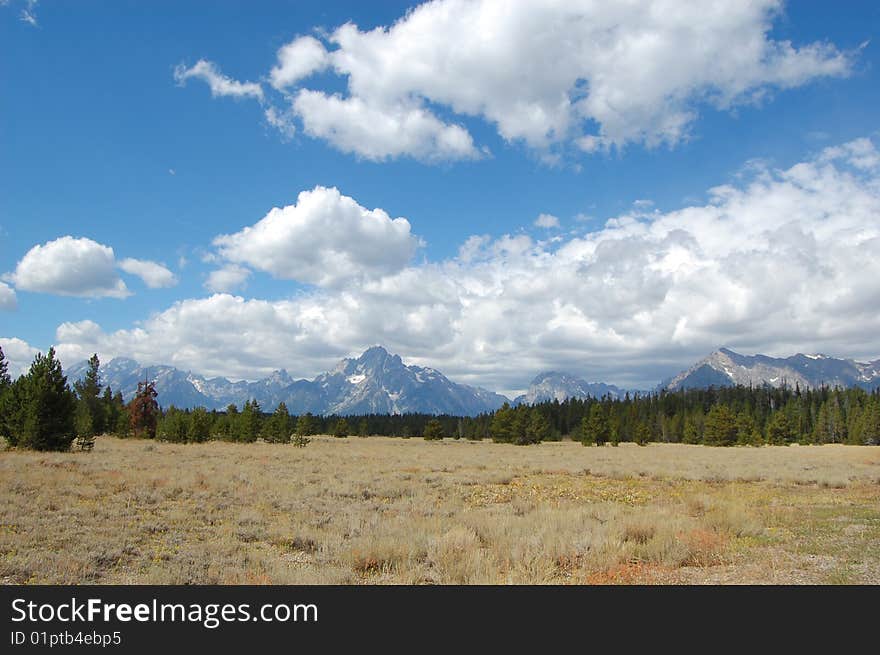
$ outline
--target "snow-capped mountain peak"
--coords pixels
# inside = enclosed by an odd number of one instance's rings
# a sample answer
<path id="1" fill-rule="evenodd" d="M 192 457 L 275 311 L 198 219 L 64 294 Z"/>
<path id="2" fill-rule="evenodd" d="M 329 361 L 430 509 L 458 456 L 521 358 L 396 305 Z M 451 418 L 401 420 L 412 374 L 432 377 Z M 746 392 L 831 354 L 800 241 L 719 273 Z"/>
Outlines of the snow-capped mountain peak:
<path id="1" fill-rule="evenodd" d="M 539 374 L 533 379 L 527 392 L 514 400 L 514 404 L 534 404 L 547 401 L 557 400 L 561 402 L 569 398 L 600 398 L 606 396 L 614 398 L 623 397 L 626 392 L 613 385 L 609 385 L 599 382 L 591 383 L 567 373 L 554 371 L 548 371 Z"/>
<path id="2" fill-rule="evenodd" d="M 138 382 L 148 378 L 155 381 L 161 405 L 183 407 L 205 406 L 210 409 L 223 409 L 233 403 L 241 407 L 247 400 L 256 399 L 264 411 L 271 411 L 283 400 L 291 413 L 348 414 L 421 412 L 426 413 L 468 415 L 489 411 L 501 406 L 507 399 L 493 392 L 453 382 L 434 369 L 405 365 L 398 355 L 390 353 L 381 346 L 373 346 L 358 357 L 343 359 L 330 371 L 310 380 L 293 380 L 285 369 L 276 370 L 266 378 L 253 382 L 233 382 L 221 377 L 209 379 L 191 372 L 184 372 L 170 366 L 141 366 L 136 360 L 117 357 L 101 367 L 102 383 L 121 393 L 129 401 L 136 391 Z M 84 362 L 68 369 L 67 373 L 71 381 L 82 378 L 88 365 Z"/>
<path id="3" fill-rule="evenodd" d="M 716 386 L 748 385 L 755 386 L 767 385 L 812 388 L 821 386 L 838 387 L 860 386 L 869 389 L 880 386 L 880 367 L 876 366 L 876 362 L 862 363 L 849 359 L 839 359 L 823 354 L 806 355 L 801 353 L 785 358 L 776 358 L 758 354 L 750 356 L 741 355 L 727 348 L 721 348 L 679 374 L 661 383 L 661 387 L 670 390 Z"/>
<path id="4" fill-rule="evenodd" d="M 356 358 L 343 359 L 331 372 L 317 376 L 313 382 L 320 386 L 326 402 L 324 413 L 335 414 L 397 413 L 416 412 L 458 414 L 475 414 L 497 408 L 508 399 L 493 393 L 452 382 L 436 370 L 412 365 L 406 365 L 398 355 L 390 353 L 381 346 L 373 346 Z"/>

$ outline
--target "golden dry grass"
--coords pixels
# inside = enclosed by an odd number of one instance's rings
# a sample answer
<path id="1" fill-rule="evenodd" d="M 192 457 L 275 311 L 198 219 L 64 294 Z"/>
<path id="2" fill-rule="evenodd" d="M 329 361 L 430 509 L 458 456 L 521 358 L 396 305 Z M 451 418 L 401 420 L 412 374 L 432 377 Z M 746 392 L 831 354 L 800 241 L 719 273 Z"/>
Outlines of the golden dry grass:
<path id="1" fill-rule="evenodd" d="M 317 437 L 304 449 L 283 445 L 214 443 L 182 445 L 101 437 L 91 453 L 0 452 L 0 583 L 279 583 L 787 583 L 880 582 L 880 448 L 841 446 L 726 449 L 676 445 L 588 447 L 566 441 L 526 447 L 481 442 Z"/>

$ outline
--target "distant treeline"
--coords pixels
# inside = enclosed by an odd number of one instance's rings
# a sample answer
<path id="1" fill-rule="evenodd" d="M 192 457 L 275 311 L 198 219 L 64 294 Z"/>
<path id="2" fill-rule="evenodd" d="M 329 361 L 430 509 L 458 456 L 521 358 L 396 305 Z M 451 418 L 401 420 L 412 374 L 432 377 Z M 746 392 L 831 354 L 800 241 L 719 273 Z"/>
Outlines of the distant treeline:
<path id="1" fill-rule="evenodd" d="M 529 407 L 504 407 L 489 416 L 488 436 L 497 441 L 515 441 L 529 435 L 529 426 L 540 425 L 537 413 L 549 424 L 551 439 L 563 436 L 589 443 L 658 442 L 700 444 L 720 446 L 772 444 L 776 445 L 840 443 L 870 445 L 880 445 L 880 389 L 870 393 L 858 388 L 842 389 L 824 387 L 813 389 L 736 386 L 661 392 L 630 396 L 619 399 L 572 399 L 548 402 Z"/>
<path id="2" fill-rule="evenodd" d="M 257 400 L 247 401 L 242 408 L 230 404 L 226 410 L 160 408 L 153 382 L 142 381 L 132 401 L 125 403 L 121 394 L 99 384 L 99 358 L 94 354 L 84 377 L 70 387 L 53 350 L 36 356 L 29 372 L 12 382 L 0 348 L 0 433 L 11 446 L 47 450 L 68 450 L 75 439 L 85 446 L 99 434 L 160 439 L 179 443 L 218 440 L 241 442 L 263 441 L 306 445 L 309 435 L 328 434 L 340 437 L 380 435 L 402 437 L 485 439 L 522 445 L 566 438 L 589 444 L 646 443 L 650 441 L 720 446 L 846 443 L 880 445 L 880 390 L 817 388 L 727 387 L 638 394 L 622 398 L 576 399 L 510 407 L 506 402 L 499 410 L 474 417 L 422 414 L 346 416 L 291 415 L 283 402 L 271 413 L 264 413 Z"/>
<path id="3" fill-rule="evenodd" d="M 523 444 L 567 438 L 590 444 L 633 442 L 643 444 L 649 441 L 713 445 L 812 444 L 836 443 L 880 445 L 880 390 L 869 393 L 861 389 L 744 387 L 740 386 L 652 393 L 615 399 L 572 399 L 511 407 L 506 404 L 496 411 L 471 417 L 413 413 L 398 415 L 317 416 L 309 414 L 291 416 L 283 403 L 271 414 L 264 413 L 256 401 L 248 401 L 241 410 L 233 404 L 226 411 L 182 410 L 171 407 L 158 419 L 157 438 L 180 442 L 219 439 L 234 441 L 286 441 L 290 435 L 384 436 L 477 439 Z"/>

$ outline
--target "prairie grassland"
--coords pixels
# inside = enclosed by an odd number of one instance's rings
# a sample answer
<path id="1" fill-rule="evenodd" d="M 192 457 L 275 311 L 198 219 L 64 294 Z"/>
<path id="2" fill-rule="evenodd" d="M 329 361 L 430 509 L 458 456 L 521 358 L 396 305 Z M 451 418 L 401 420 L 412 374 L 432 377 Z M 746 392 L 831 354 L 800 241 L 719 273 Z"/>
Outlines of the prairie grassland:
<path id="1" fill-rule="evenodd" d="M 728 449 L 678 445 L 586 447 L 568 441 L 524 447 L 484 442 L 318 437 L 302 450 L 287 445 L 212 443 L 184 445 L 100 437 L 92 453 L 0 452 L 0 583 L 24 583 L 367 584 L 378 583 L 880 583 L 880 448 L 845 446 L 737 448 Z"/>

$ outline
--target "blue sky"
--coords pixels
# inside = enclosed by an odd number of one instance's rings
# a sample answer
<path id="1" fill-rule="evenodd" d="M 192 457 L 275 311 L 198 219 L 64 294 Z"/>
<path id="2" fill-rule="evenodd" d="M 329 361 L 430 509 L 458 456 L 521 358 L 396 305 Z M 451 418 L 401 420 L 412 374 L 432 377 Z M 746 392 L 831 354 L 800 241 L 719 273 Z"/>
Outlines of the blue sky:
<path id="1" fill-rule="evenodd" d="M 765 2 L 746 12 L 736 3 L 678 18 L 649 0 L 638 12 L 604 10 L 560 17 L 540 2 L 507 15 L 491 3 L 449 0 L 408 13 L 417 3 L 285 2 L 73 2 L 0 2 L 2 113 L 0 135 L 0 345 L 19 367 L 37 350 L 56 344 L 66 362 L 97 350 L 103 359 L 122 354 L 233 377 L 256 377 L 281 366 L 305 378 L 375 342 L 466 381 L 508 391 L 522 389 L 539 370 L 563 367 L 586 378 L 645 385 L 721 345 L 776 354 L 819 350 L 850 357 L 877 358 L 878 288 L 870 282 L 846 283 L 870 271 L 848 268 L 877 243 L 878 172 L 876 165 L 880 7 L 875 3 Z M 127 258 L 165 266 L 147 281 L 119 266 Z M 287 207 L 271 225 L 249 232 L 273 207 Z M 830 312 L 849 319 L 847 329 L 816 320 Z M 734 248 L 714 240 L 726 230 L 745 239 Z M 783 281 L 790 273 L 794 286 L 771 289 L 763 274 Z M 541 213 L 557 217 L 558 226 L 535 226 Z M 723 184 L 737 192 L 736 200 L 709 191 Z M 301 192 L 311 193 L 312 210 L 297 201 Z M 281 116 L 281 129 L 270 124 L 269 109 Z M 31 251 L 67 236 L 50 251 Z M 811 241 L 808 254 L 792 233 Z"/>

